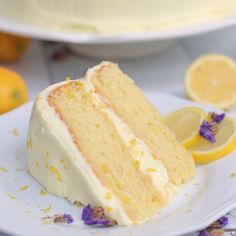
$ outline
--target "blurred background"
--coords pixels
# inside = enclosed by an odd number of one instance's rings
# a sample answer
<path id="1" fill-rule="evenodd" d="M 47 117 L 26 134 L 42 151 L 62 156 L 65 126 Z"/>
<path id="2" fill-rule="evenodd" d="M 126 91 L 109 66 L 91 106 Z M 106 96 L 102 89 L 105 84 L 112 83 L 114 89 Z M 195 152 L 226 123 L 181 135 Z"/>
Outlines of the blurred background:
<path id="1" fill-rule="evenodd" d="M 192 61 L 204 54 L 213 53 L 219 53 L 224 54 L 236 59 L 236 26 L 230 26 L 230 27 L 199 35 L 172 40 L 168 47 L 159 52 L 127 59 L 119 58 L 110 58 L 114 61 L 117 62 L 124 71 L 133 78 L 140 87 L 146 92 L 159 92 L 170 93 L 182 97 L 186 97 L 184 83 L 186 70 Z M 16 61 L 6 63 L 2 62 L 1 65 L 9 68 L 20 74 L 24 79 L 27 85 L 29 94 L 30 101 L 44 88 L 50 84 L 64 80 L 67 75 L 74 79 L 82 77 L 88 68 L 99 63 L 104 58 L 96 58 L 85 56 L 68 48 L 67 44 L 55 42 L 51 42 L 33 39 L 24 54 Z"/>
<path id="2" fill-rule="evenodd" d="M 193 61 L 204 54 L 217 53 L 224 54 L 236 60 L 236 33 L 235 18 L 236 0 L 230 0 L 223 2 L 219 0 L 195 3 L 191 1 L 183 2 L 169 1 L 164 4 L 153 1 L 144 4 L 144 8 L 142 3 L 132 5 L 132 1 L 122 4 L 115 3 L 111 4 L 105 3 L 107 8 L 97 6 L 96 2 L 90 1 L 83 5 L 80 1 L 56 1 L 0 0 L 0 40 L 0 65 L 13 70 L 21 76 L 26 84 L 28 92 L 28 100 L 33 100 L 38 92 L 50 84 L 64 80 L 67 75 L 73 79 L 82 77 L 88 68 L 104 60 L 111 60 L 117 62 L 124 71 L 133 78 L 140 87 L 146 92 L 161 92 L 168 93 L 182 97 L 186 97 L 184 85 L 186 70 Z"/>

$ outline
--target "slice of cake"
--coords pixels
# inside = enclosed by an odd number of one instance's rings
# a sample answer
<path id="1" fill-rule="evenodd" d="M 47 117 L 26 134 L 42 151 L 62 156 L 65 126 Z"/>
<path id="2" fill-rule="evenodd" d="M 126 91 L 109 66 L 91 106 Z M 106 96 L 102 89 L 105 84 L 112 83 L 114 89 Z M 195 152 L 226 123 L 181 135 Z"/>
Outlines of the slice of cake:
<path id="1" fill-rule="evenodd" d="M 177 185 L 184 183 L 187 180 L 193 177 L 195 172 L 194 161 L 190 153 L 176 141 L 175 137 L 163 123 L 159 114 L 155 107 L 151 104 L 141 91 L 128 76 L 123 73 L 116 64 L 109 62 L 104 62 L 88 71 L 86 77 L 87 80 L 91 81 L 96 91 L 102 98 L 106 100 L 109 105 L 115 112 L 131 129 L 138 138 L 144 141 L 144 142 L 149 148 L 154 156 L 154 158 L 161 161 L 167 169 L 171 182 Z"/>
<path id="2" fill-rule="evenodd" d="M 171 200 L 177 188 L 174 183 L 180 183 L 194 175 L 194 165 L 190 155 L 178 144 L 168 130 L 161 122 L 159 115 L 142 94 L 142 92 L 122 74 L 115 64 L 109 63 L 104 63 L 88 72 L 88 79 L 84 80 L 66 81 L 49 87 L 39 94 L 33 108 L 29 127 L 27 143 L 29 170 L 32 176 L 50 192 L 58 196 L 68 198 L 72 203 L 79 201 L 85 205 L 97 206 L 103 208 L 106 216 L 114 220 L 121 225 L 127 225 L 140 223 L 149 219 Z M 164 152 L 161 148 L 162 158 L 156 157 L 154 148 L 133 128 L 131 120 L 138 122 L 136 118 L 131 116 L 132 111 L 136 111 L 136 116 L 140 116 L 140 123 L 135 123 L 140 126 L 148 120 L 158 123 L 159 130 L 154 138 L 159 140 L 168 151 Z M 97 87 L 103 87 L 103 85 L 95 85 L 102 77 L 112 85 L 111 92 L 123 93 L 124 100 L 111 99 L 103 94 Z M 139 107 L 148 106 L 152 119 L 139 114 Z M 115 107 L 115 103 L 119 106 L 125 101 L 124 107 L 129 117 L 120 115 Z M 175 169 L 166 164 L 172 160 L 175 164 Z M 119 84 L 126 83 L 131 84 L 124 89 Z M 131 93 L 133 98 L 129 101 L 125 94 Z M 104 91 L 109 90 L 105 82 Z M 149 136 L 149 129 L 145 135 Z M 143 108 L 143 113 L 147 111 Z M 173 181 L 176 176 L 177 181 Z"/>
<path id="3" fill-rule="evenodd" d="M 102 101 L 89 84 L 83 81 L 72 81 L 62 83 L 49 87 L 38 96 L 33 109 L 28 136 L 28 161 L 30 173 L 50 192 L 62 197 L 68 198 L 72 202 L 79 201 L 84 204 L 90 204 L 103 207 L 106 214 L 122 225 L 141 222 L 149 218 L 167 203 L 172 190 L 168 182 L 168 173 L 161 163 L 155 161 L 146 145 L 133 134 L 128 126 L 120 120 L 107 104 Z"/>

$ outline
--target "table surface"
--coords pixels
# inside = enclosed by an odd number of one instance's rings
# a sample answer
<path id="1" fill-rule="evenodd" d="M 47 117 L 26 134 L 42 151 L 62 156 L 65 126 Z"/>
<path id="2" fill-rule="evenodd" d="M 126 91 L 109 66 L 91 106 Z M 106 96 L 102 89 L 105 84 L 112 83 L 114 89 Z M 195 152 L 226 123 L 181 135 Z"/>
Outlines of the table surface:
<path id="1" fill-rule="evenodd" d="M 236 60 L 236 27 L 229 28 L 197 36 L 186 38 L 176 40 L 170 47 L 163 52 L 156 55 L 151 55 L 148 57 L 129 60 L 115 60 L 119 64 L 123 71 L 130 75 L 143 90 L 149 92 L 166 92 L 181 97 L 185 97 L 184 86 L 184 78 L 187 67 L 193 60 L 203 54 L 210 53 L 222 53 L 228 55 Z M 3 65 L 15 70 L 25 78 L 29 91 L 30 100 L 33 100 L 37 94 L 44 88 L 51 84 L 65 79 L 66 75 L 74 79 L 83 76 L 86 70 L 94 65 L 98 64 L 102 60 L 82 57 L 78 55 L 70 55 L 64 60 L 52 60 L 52 55 L 61 45 L 37 41 L 33 41 L 28 51 L 23 59 L 16 63 Z M 230 223 L 229 227 L 236 227 L 236 210 L 230 213 Z M 236 114 L 236 108 L 232 108 L 231 112 Z M 5 235 L 0 233 L 0 236 Z"/>

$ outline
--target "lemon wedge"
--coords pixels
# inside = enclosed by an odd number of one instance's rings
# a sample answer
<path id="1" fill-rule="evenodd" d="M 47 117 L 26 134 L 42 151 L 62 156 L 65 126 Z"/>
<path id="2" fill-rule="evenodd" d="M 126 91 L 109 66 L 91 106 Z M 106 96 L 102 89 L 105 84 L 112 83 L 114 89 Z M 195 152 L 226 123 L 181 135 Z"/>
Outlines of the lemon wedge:
<path id="1" fill-rule="evenodd" d="M 215 144 L 208 141 L 202 138 L 196 143 L 187 149 L 192 153 L 196 163 L 207 163 L 221 158 L 227 155 L 233 151 L 236 147 L 236 121 L 231 118 L 228 116 L 218 124 L 218 130 L 215 136 L 216 140 Z"/>
<path id="2" fill-rule="evenodd" d="M 187 148 L 188 147 L 193 145 L 198 142 L 201 138 L 199 134 L 199 129 L 204 119 L 206 119 L 207 115 L 204 110 L 201 109 L 196 107 L 186 107 L 170 113 L 169 113 L 163 117 L 163 121 L 172 132 L 176 135 L 176 139 L 183 145 Z"/>
<path id="3" fill-rule="evenodd" d="M 220 108 L 225 109 L 230 107 L 236 104 L 236 62 L 229 58 L 223 55 L 217 54 L 210 54 L 201 57 L 191 64 L 187 71 L 186 75 L 185 84 L 186 91 L 189 98 L 195 101 L 202 102 Z"/>

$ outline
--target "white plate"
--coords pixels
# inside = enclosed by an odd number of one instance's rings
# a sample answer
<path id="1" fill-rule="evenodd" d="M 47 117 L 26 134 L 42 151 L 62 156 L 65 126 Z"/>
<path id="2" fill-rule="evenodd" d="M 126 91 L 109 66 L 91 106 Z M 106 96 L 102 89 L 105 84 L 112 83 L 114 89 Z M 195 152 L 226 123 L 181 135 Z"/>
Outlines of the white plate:
<path id="1" fill-rule="evenodd" d="M 96 228 L 83 225 L 80 219 L 81 215 L 81 208 L 70 204 L 65 200 L 49 194 L 43 197 L 39 193 L 42 188 L 27 172 L 26 159 L 26 148 L 25 142 L 28 122 L 31 110 L 32 103 L 29 103 L 7 114 L 0 116 L 0 148 L 1 152 L 0 159 L 0 166 L 5 168 L 9 171 L 4 172 L 0 169 L 0 229 L 5 232 L 16 235 L 25 236 L 40 236 L 44 235 L 57 236 L 76 236 L 80 235 L 87 236 L 101 235 L 106 236 L 127 236 L 131 235 L 140 236 L 146 235 L 153 236 L 159 235 L 164 236 L 179 235 L 202 229 L 224 214 L 236 207 L 236 178 L 230 178 L 230 174 L 236 171 L 236 164 L 235 153 L 231 154 L 227 157 L 207 165 L 198 166 L 196 178 L 186 185 L 183 190 L 168 207 L 164 209 L 151 221 L 141 225 L 129 227 Z M 169 95 L 161 94 L 147 94 L 150 99 L 158 108 L 161 113 L 165 113 L 182 107 L 195 104 Z M 45 215 L 42 210 L 51 205 L 51 210 L 46 215 L 52 215 L 58 213 L 68 213 L 72 215 L 76 222 L 71 225 L 55 224 L 44 224 L 41 219 Z M 14 128 L 19 132 L 18 136 L 13 135 L 11 132 Z M 25 185 L 29 186 L 28 190 L 22 191 L 18 190 Z M 208 111 L 213 109 L 199 104 Z M 17 199 L 12 199 L 13 195 Z"/>

